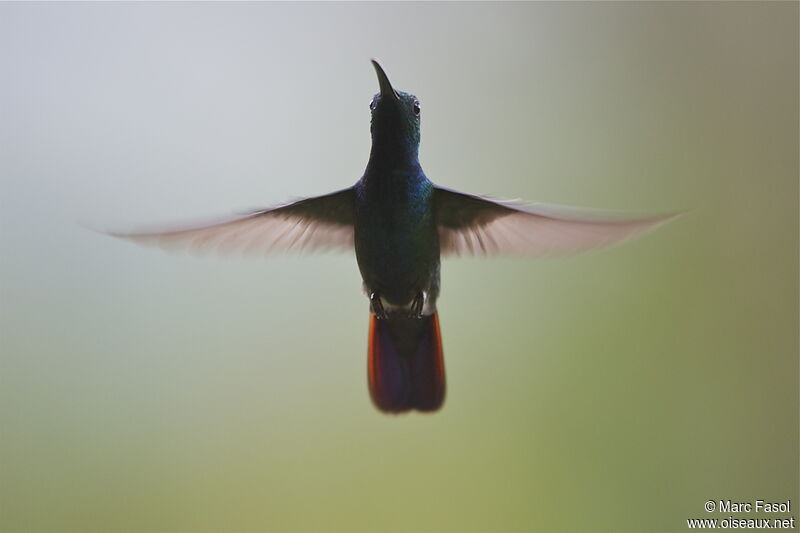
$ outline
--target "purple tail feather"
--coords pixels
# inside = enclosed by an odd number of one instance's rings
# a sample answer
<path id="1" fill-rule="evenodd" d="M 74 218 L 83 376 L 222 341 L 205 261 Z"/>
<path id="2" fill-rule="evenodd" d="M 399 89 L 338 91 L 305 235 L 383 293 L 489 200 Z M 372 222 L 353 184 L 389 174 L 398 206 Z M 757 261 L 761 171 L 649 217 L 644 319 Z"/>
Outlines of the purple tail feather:
<path id="1" fill-rule="evenodd" d="M 445 375 L 438 313 L 420 318 L 390 318 L 378 320 L 374 314 L 370 314 L 368 365 L 369 388 L 374 405 L 380 410 L 388 413 L 400 413 L 414 409 L 427 412 L 436 411 L 442 406 L 445 395 Z"/>

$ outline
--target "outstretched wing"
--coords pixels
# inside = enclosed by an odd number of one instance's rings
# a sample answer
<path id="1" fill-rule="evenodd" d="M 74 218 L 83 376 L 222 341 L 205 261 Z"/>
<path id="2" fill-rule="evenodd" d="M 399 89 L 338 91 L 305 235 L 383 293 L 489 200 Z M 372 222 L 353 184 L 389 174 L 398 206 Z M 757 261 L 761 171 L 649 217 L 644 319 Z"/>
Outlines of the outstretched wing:
<path id="1" fill-rule="evenodd" d="M 354 245 L 353 214 L 353 189 L 349 188 L 326 195 L 305 199 L 268 209 L 258 211 L 221 221 L 174 229 L 128 233 L 109 233 L 113 236 L 128 239 L 141 244 L 153 245 L 168 249 L 184 249 L 192 251 L 249 252 L 275 252 L 295 250 L 352 249 Z"/>
<path id="2" fill-rule="evenodd" d="M 665 223 L 676 215 L 630 218 L 592 210 L 534 204 L 527 205 L 509 201 L 500 201 L 461 193 L 437 187 L 435 191 L 435 207 L 442 255 L 487 255 L 508 253 L 513 254 L 565 254 L 585 251 L 615 244 Z"/>

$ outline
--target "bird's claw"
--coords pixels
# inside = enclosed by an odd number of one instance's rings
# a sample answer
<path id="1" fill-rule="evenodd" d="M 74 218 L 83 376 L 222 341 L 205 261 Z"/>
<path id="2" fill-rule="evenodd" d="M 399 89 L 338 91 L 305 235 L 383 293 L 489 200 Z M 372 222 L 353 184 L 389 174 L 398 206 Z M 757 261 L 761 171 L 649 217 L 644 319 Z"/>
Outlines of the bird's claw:
<path id="1" fill-rule="evenodd" d="M 375 291 L 369 294 L 371 306 L 371 310 L 378 320 L 386 319 L 387 315 L 382 303 L 380 297 Z"/>
<path id="2" fill-rule="evenodd" d="M 409 316 L 412 318 L 422 318 L 422 313 L 425 301 L 425 296 L 423 292 L 419 292 L 413 300 L 409 310 Z"/>
<path id="3" fill-rule="evenodd" d="M 423 310 L 425 303 L 425 292 L 419 292 L 412 301 L 405 316 L 408 318 L 413 318 L 418 319 L 423 317 Z M 388 318 L 388 314 L 383 305 L 380 295 L 373 291 L 369 296 L 371 307 L 371 311 L 376 317 L 378 319 L 382 320 Z"/>

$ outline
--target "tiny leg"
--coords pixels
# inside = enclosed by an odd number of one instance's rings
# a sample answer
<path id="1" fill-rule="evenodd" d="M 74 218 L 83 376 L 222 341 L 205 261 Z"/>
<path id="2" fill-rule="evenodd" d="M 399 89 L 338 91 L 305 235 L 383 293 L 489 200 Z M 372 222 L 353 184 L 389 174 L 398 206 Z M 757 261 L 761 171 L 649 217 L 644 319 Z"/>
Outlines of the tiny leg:
<path id="1" fill-rule="evenodd" d="M 369 294 L 371 306 L 371 312 L 375 315 L 377 319 L 383 319 L 387 318 L 387 316 L 379 295 L 375 291 Z"/>
<path id="2" fill-rule="evenodd" d="M 419 291 L 415 297 L 412 302 L 409 312 L 410 317 L 415 318 L 422 318 L 422 312 L 424 307 L 425 301 L 425 294 L 423 291 Z"/>

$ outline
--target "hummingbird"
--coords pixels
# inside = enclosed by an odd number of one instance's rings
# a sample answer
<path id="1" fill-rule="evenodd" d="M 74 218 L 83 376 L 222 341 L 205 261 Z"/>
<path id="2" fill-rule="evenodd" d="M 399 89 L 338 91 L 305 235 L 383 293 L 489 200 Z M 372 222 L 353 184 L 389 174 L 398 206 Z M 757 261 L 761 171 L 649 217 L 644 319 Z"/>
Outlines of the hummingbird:
<path id="1" fill-rule="evenodd" d="M 111 235 L 171 249 L 272 252 L 335 249 L 354 252 L 369 302 L 367 373 L 370 396 L 376 408 L 384 413 L 435 412 L 442 406 L 447 389 L 437 300 L 440 293 L 440 261 L 442 257 L 468 255 L 526 254 L 531 255 L 574 253 L 616 244 L 667 222 L 673 215 L 634 217 L 593 210 L 503 200 L 463 193 L 434 185 L 424 172 L 419 161 L 421 106 L 417 96 L 394 89 L 381 65 L 372 59 L 380 90 L 370 101 L 372 147 L 364 173 L 353 186 L 321 196 L 307 198 L 215 222 L 168 229 Z"/>

